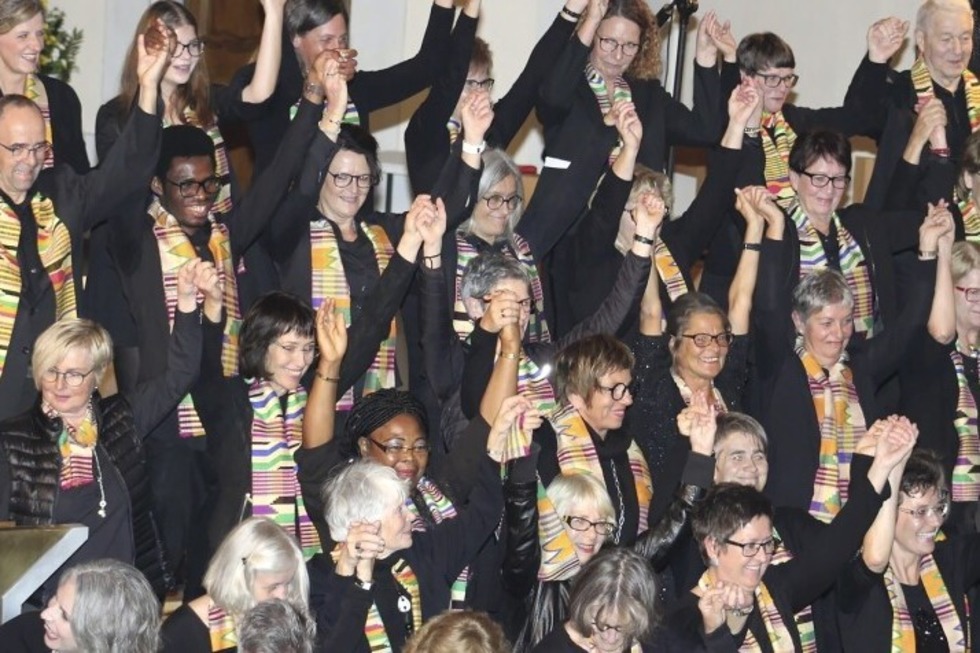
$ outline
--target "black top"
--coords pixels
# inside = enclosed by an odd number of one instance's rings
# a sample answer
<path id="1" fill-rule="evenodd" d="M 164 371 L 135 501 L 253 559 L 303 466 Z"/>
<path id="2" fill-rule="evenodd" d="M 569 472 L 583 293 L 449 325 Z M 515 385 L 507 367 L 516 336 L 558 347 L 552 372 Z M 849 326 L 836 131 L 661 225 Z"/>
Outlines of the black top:
<path id="1" fill-rule="evenodd" d="M 10 653 L 50 653 L 50 648 L 44 645 L 44 623 L 41 618 L 39 611 L 32 611 L 20 615 L 1 625 L 0 626 L 0 639 L 4 644 L 4 650 Z"/>
<path id="2" fill-rule="evenodd" d="M 189 605 L 185 603 L 172 613 L 163 623 L 161 627 L 161 637 L 163 644 L 162 653 L 212 653 L 209 626 L 202 621 Z M 237 651 L 237 646 L 223 651 Z"/>
<path id="3" fill-rule="evenodd" d="M 90 166 L 82 128 L 82 110 L 78 96 L 71 86 L 61 80 L 44 75 L 37 75 L 44 87 L 48 100 L 53 141 L 52 146 L 55 165 L 62 163 L 69 165 L 76 173 L 83 174 L 89 171 Z"/>

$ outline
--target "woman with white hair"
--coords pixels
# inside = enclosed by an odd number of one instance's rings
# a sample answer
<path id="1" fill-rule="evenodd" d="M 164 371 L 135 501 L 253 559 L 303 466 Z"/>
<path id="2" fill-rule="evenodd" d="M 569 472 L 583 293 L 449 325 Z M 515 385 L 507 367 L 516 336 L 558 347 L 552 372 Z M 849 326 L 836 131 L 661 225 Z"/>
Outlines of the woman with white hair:
<path id="1" fill-rule="evenodd" d="M 212 558 L 203 582 L 207 593 L 182 606 L 167 619 L 162 629 L 165 653 L 206 653 L 235 650 L 237 646 L 236 628 L 238 622 L 248 610 L 257 604 L 272 599 L 283 599 L 306 609 L 309 590 L 309 580 L 302 553 L 294 538 L 271 520 L 264 518 L 251 518 L 244 521 L 229 533 Z"/>

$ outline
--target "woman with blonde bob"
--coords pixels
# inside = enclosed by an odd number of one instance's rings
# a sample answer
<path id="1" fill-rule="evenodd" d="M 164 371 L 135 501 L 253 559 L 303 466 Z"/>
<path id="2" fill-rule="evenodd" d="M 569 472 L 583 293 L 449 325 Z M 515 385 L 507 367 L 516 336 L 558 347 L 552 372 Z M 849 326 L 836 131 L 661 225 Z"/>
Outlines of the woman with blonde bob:
<path id="1" fill-rule="evenodd" d="M 204 653 L 234 649 L 238 645 L 235 633 L 236 624 L 251 607 L 271 599 L 282 599 L 305 609 L 309 592 L 309 579 L 301 550 L 293 537 L 269 519 L 251 517 L 238 525 L 221 544 L 211 561 L 204 579 L 206 594 L 182 606 L 165 622 L 162 631 L 165 652 Z"/>
<path id="2" fill-rule="evenodd" d="M 469 653 L 511 653 L 511 647 L 500 625 L 489 617 L 485 612 L 461 611 L 446 612 L 426 623 L 407 643 L 403 653 L 455 653 L 463 650 Z"/>

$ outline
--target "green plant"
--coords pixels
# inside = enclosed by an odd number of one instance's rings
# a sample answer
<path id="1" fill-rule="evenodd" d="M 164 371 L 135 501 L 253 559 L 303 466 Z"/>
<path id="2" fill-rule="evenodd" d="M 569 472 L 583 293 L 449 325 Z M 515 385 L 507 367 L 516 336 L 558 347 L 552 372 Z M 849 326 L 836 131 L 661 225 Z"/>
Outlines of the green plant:
<path id="1" fill-rule="evenodd" d="M 59 8 L 45 10 L 46 25 L 45 46 L 41 54 L 39 72 L 69 82 L 71 75 L 77 68 L 76 60 L 83 40 L 83 31 L 77 28 L 67 30 L 65 26 L 65 12 Z"/>

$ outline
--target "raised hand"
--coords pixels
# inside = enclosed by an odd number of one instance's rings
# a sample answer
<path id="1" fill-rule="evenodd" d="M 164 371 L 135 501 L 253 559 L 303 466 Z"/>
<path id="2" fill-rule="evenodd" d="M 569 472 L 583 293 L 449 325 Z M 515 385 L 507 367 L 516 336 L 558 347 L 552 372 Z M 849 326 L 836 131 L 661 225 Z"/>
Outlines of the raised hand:
<path id="1" fill-rule="evenodd" d="M 176 46 L 176 34 L 161 20 L 157 19 L 145 33 L 137 36 L 137 76 L 141 86 L 150 86 L 157 87 L 169 63 L 173 51 Z"/>
<path id="2" fill-rule="evenodd" d="M 698 602 L 698 608 L 702 615 L 706 634 L 711 633 L 725 623 L 728 611 L 732 609 L 743 610 L 748 602 L 745 597 L 746 593 L 742 588 L 736 585 L 716 580 L 710 587 L 704 590 Z"/>
<path id="3" fill-rule="evenodd" d="M 334 298 L 326 298 L 319 307 L 316 313 L 315 323 L 316 327 L 316 340 L 321 361 L 338 368 L 347 348 L 347 329 L 343 315 L 336 308 L 336 304 Z"/>
<path id="4" fill-rule="evenodd" d="M 482 91 L 476 91 L 469 94 L 461 108 L 461 119 L 465 142 L 476 147 L 484 142 L 484 137 L 492 122 L 494 115 L 489 93 Z"/>
<path id="5" fill-rule="evenodd" d="M 320 65 L 320 76 L 319 81 L 324 90 L 328 111 L 331 111 L 331 116 L 342 119 L 346 111 L 348 103 L 348 90 L 347 81 L 341 71 L 339 62 L 333 57 L 321 55 L 317 59 L 315 66 Z"/>
<path id="6" fill-rule="evenodd" d="M 760 122 L 762 106 L 762 100 L 761 95 L 756 87 L 750 80 L 745 79 L 732 92 L 728 101 L 728 110 L 730 119 L 734 124 L 742 126 L 757 126 Z"/>
<path id="7" fill-rule="evenodd" d="M 722 22 L 713 16 L 713 24 L 707 27 L 708 34 L 712 40 L 715 46 L 722 54 L 726 62 L 735 62 L 737 50 L 737 42 L 731 31 L 731 25 L 730 21 Z"/>
<path id="8" fill-rule="evenodd" d="M 638 150 L 642 140 L 643 132 L 642 124 L 637 114 L 633 102 L 617 101 L 605 116 L 604 121 L 612 120 L 623 143 L 624 148 L 628 148 L 634 151 Z"/>
<path id="9" fill-rule="evenodd" d="M 424 210 L 416 224 L 427 251 L 441 251 L 441 243 L 447 227 L 447 218 L 443 198 L 437 198 L 433 204 L 430 199 L 428 208 Z"/>
<path id="10" fill-rule="evenodd" d="M 487 443 L 487 451 L 497 460 L 505 449 L 507 439 L 515 424 L 526 432 L 532 432 L 543 424 L 543 418 L 539 410 L 535 408 L 531 401 L 522 395 L 514 395 L 503 400 L 491 428 Z"/>
<path id="11" fill-rule="evenodd" d="M 666 206 L 663 199 L 657 194 L 651 191 L 645 191 L 638 196 L 634 213 L 637 235 L 652 237 L 662 225 L 666 211 Z"/>
<path id="12" fill-rule="evenodd" d="M 906 461 L 910 455 L 917 441 L 919 429 L 904 416 L 893 416 L 886 419 L 886 427 L 877 439 L 874 457 L 889 470 Z"/>
<path id="13" fill-rule="evenodd" d="M 266 13 L 277 13 L 282 14 L 287 0 L 259 0 L 263 8 Z"/>
<path id="14" fill-rule="evenodd" d="M 371 581 L 373 574 L 373 568 L 376 560 L 386 549 L 385 543 L 381 533 L 381 522 L 354 522 L 349 526 L 347 538 L 341 547 L 340 556 L 336 565 L 337 573 L 342 576 L 351 576 L 356 574 L 361 581 Z"/>
<path id="15" fill-rule="evenodd" d="M 946 129 L 948 121 L 944 105 L 940 99 L 934 97 L 919 106 L 917 115 L 910 140 L 916 143 L 921 149 L 927 142 L 935 149 L 947 148 L 947 140 Z"/>
<path id="16" fill-rule="evenodd" d="M 946 200 L 940 199 L 935 207 L 935 215 L 937 215 L 937 222 L 940 221 L 944 224 L 944 232 L 938 237 L 937 242 L 939 252 L 944 254 L 948 257 L 951 253 L 951 249 L 955 239 L 955 221 L 947 206 Z"/>
<path id="17" fill-rule="evenodd" d="M 697 32 L 696 56 L 699 64 L 703 66 L 711 66 L 716 64 L 718 51 L 722 53 L 726 60 L 734 61 L 737 45 L 731 33 L 729 22 L 721 23 L 713 11 L 709 11 L 699 22 Z"/>
<path id="18" fill-rule="evenodd" d="M 502 328 L 508 325 L 518 325 L 521 313 L 521 307 L 515 294 L 508 290 L 499 290 L 484 298 L 485 304 L 485 309 L 479 325 L 487 332 L 496 334 L 500 332 Z"/>
<path id="19" fill-rule="evenodd" d="M 944 203 L 937 205 L 929 204 L 927 214 L 919 229 L 919 251 L 924 252 L 937 252 L 940 238 L 947 234 L 951 226 L 952 218 Z"/>
<path id="20" fill-rule="evenodd" d="M 420 227 L 420 223 L 425 220 L 431 220 L 431 214 L 434 209 L 430 195 L 426 194 L 419 194 L 414 200 L 408 212 L 406 213 L 403 234 L 402 238 L 408 238 L 414 243 L 421 245 L 423 241 L 423 235 Z"/>
<path id="21" fill-rule="evenodd" d="M 588 7 L 585 14 L 585 21 L 598 25 L 604 18 L 609 6 L 609 0 L 589 0 Z"/>
<path id="22" fill-rule="evenodd" d="M 868 54 L 870 60 L 875 63 L 886 63 L 901 47 L 909 28 L 909 22 L 895 17 L 889 17 L 877 21 L 870 26 L 867 35 Z"/>

